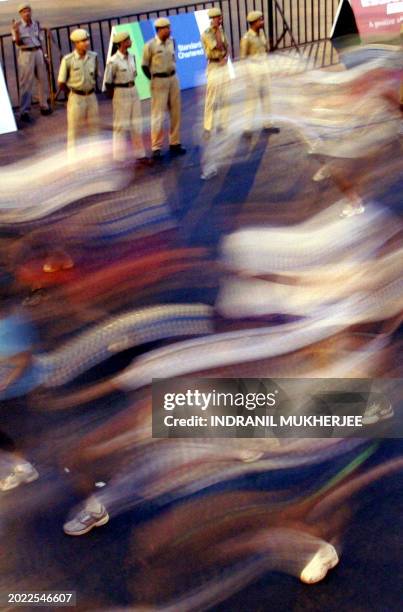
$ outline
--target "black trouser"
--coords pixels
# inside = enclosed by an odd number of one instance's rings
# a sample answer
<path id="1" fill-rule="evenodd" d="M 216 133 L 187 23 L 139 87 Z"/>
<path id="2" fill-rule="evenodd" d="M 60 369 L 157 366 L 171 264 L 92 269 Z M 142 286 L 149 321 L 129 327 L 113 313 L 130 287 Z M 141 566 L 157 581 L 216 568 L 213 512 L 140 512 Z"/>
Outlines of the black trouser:
<path id="1" fill-rule="evenodd" d="M 9 453 L 15 452 L 16 448 L 14 441 L 7 435 L 4 431 L 0 430 L 0 450 L 2 451 L 11 452 Z"/>

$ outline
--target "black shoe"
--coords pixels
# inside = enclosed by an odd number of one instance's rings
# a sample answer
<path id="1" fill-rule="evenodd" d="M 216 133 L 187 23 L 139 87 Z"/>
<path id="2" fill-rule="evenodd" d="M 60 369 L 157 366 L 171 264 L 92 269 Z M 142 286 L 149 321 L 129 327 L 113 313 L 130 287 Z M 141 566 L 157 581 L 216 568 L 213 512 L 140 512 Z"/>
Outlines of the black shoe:
<path id="1" fill-rule="evenodd" d="M 186 149 L 181 146 L 183 145 L 179 144 L 174 144 L 176 145 L 170 145 L 170 151 L 171 155 L 175 155 L 180 156 L 186 154 Z"/>
<path id="2" fill-rule="evenodd" d="M 53 112 L 51 108 L 43 109 L 41 107 L 40 111 L 41 115 L 46 116 L 50 115 Z"/>
<path id="3" fill-rule="evenodd" d="M 150 166 L 153 164 L 153 160 L 145 156 L 136 159 L 136 165 L 139 166 Z"/>
<path id="4" fill-rule="evenodd" d="M 20 117 L 20 120 L 23 122 L 28 123 L 32 123 L 32 119 L 30 115 L 27 113 L 22 113 Z"/>
<path id="5" fill-rule="evenodd" d="M 264 132 L 268 134 L 277 134 L 280 132 L 280 128 L 272 126 L 266 126 L 268 127 L 264 127 Z"/>
<path id="6" fill-rule="evenodd" d="M 161 150 L 156 150 L 152 151 L 152 160 L 155 161 L 161 161 L 162 159 L 162 154 Z"/>
<path id="7" fill-rule="evenodd" d="M 253 134 L 251 130 L 244 130 L 242 134 L 242 138 L 246 140 L 251 140 L 253 135 Z"/>

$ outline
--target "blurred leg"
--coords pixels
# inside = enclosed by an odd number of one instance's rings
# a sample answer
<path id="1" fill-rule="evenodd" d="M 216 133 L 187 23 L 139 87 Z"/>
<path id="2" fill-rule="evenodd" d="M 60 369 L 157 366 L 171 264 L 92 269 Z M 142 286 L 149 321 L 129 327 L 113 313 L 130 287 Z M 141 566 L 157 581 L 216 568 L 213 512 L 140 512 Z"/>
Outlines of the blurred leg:
<path id="1" fill-rule="evenodd" d="M 33 53 L 34 57 L 35 67 L 35 73 L 37 80 L 38 85 L 39 103 L 41 109 L 48 109 L 47 94 L 48 87 L 46 67 L 43 55 L 42 50 L 39 50 Z"/>
<path id="2" fill-rule="evenodd" d="M 169 86 L 169 79 L 165 78 L 153 78 L 151 84 L 151 141 L 153 151 L 160 150 L 162 149 L 164 136 L 163 125 L 165 112 L 168 104 Z"/>
<path id="3" fill-rule="evenodd" d="M 169 141 L 170 145 L 176 145 L 181 143 L 180 134 L 181 110 L 181 99 L 178 78 L 174 76 L 169 79 L 170 83 L 169 92 L 169 100 L 168 100 L 170 115 L 170 128 Z"/>
<path id="4" fill-rule="evenodd" d="M 20 113 L 24 114 L 29 112 L 31 107 L 31 100 L 35 77 L 35 58 L 32 52 L 28 52 L 19 51 L 18 60 L 19 83 L 20 89 Z"/>

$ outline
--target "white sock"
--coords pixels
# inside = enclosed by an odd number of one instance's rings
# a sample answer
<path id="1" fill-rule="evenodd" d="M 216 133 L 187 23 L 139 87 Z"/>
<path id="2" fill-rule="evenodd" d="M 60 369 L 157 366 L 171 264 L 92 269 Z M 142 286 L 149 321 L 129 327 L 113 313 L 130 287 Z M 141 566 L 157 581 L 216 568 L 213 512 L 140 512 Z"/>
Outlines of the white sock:
<path id="1" fill-rule="evenodd" d="M 92 495 L 86 500 L 85 505 L 85 509 L 91 513 L 100 514 L 102 513 L 104 509 L 103 506 L 99 500 L 95 495 Z"/>

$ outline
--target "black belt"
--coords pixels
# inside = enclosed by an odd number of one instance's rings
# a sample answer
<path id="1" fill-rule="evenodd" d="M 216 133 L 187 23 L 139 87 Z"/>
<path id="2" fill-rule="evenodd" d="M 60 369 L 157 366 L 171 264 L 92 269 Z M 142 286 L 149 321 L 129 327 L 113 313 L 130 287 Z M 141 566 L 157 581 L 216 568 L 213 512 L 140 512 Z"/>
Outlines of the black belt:
<path id="1" fill-rule="evenodd" d="M 219 59 L 209 59 L 209 62 L 220 62 L 223 60 Z"/>
<path id="2" fill-rule="evenodd" d="M 154 78 L 154 77 L 163 78 L 167 78 L 172 76 L 175 75 L 176 71 L 175 70 L 169 73 L 164 72 L 162 73 L 155 73 L 151 76 Z"/>
<path id="3" fill-rule="evenodd" d="M 123 83 L 119 83 L 113 84 L 113 87 L 116 88 L 129 88 L 134 87 L 134 83 L 133 81 L 131 82 Z"/>
<path id="4" fill-rule="evenodd" d="M 39 46 L 37 47 L 32 47 L 24 48 L 20 48 L 21 51 L 35 51 L 41 49 L 41 47 Z"/>
<path id="5" fill-rule="evenodd" d="M 71 88 L 70 91 L 81 96 L 88 96 L 94 93 L 95 89 L 91 89 L 91 90 L 87 92 L 80 90 L 78 90 Z"/>

